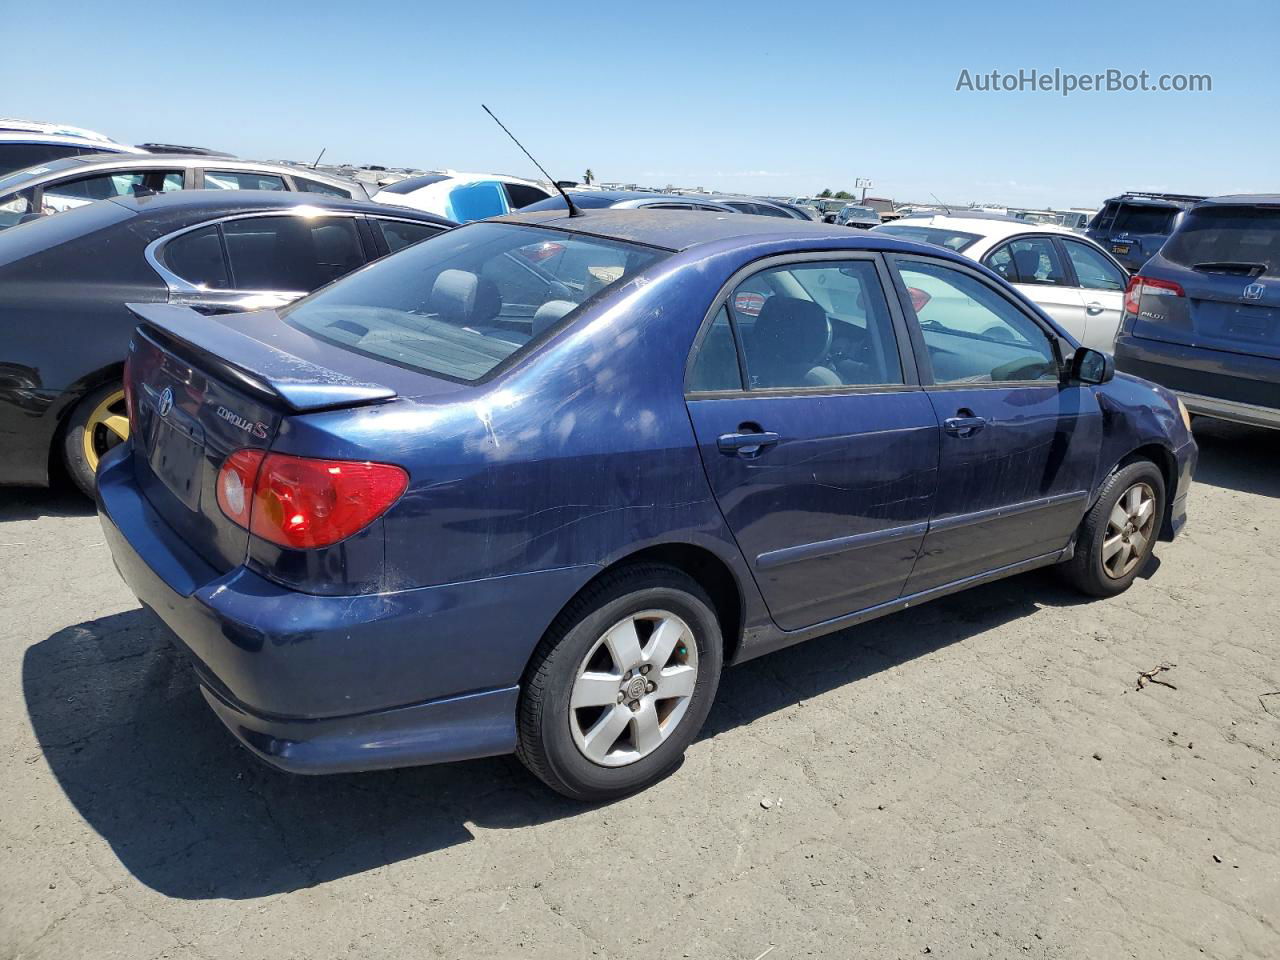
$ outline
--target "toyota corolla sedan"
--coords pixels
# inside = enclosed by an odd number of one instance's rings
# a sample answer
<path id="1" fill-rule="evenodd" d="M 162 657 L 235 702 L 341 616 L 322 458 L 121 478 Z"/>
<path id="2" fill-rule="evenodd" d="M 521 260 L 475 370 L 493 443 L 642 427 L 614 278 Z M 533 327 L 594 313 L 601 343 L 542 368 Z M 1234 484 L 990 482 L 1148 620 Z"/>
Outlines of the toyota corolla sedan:
<path id="1" fill-rule="evenodd" d="M 1123 592 L 1148 563 L 1154 544 L 1182 529 L 1196 451 L 1179 401 L 1163 388 L 1114 373 L 1110 357 L 1079 344 L 992 271 L 942 248 L 813 223 L 731 214 L 607 210 L 511 216 L 461 227 L 405 249 L 282 309 L 205 318 L 175 304 L 142 304 L 126 372 L 131 439 L 105 456 L 97 478 L 101 521 L 120 574 L 188 651 L 207 703 L 248 750 L 277 767 L 301 773 L 367 770 L 516 752 L 536 775 L 566 796 L 598 801 L 641 789 L 673 771 L 709 713 L 722 667 L 1001 577 L 1055 564 L 1088 595 Z M 920 285 L 950 291 L 917 310 Z M 982 333 L 966 322 L 984 312 Z"/>

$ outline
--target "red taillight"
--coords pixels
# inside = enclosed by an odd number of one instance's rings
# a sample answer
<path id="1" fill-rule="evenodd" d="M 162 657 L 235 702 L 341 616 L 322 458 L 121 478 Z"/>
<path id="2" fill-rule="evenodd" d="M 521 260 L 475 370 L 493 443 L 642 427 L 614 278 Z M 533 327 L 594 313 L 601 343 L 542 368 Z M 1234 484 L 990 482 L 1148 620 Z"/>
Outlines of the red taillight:
<path id="1" fill-rule="evenodd" d="M 912 287 L 907 288 L 914 309 L 917 314 L 924 308 L 931 299 L 931 295 L 920 289 Z"/>
<path id="2" fill-rule="evenodd" d="M 1138 315 L 1141 298 L 1144 294 L 1180 297 L 1186 296 L 1184 290 L 1177 282 L 1135 275 L 1130 280 L 1124 296 L 1124 313 Z"/>
<path id="3" fill-rule="evenodd" d="M 408 484 L 408 474 L 398 466 L 362 461 L 313 459 L 244 448 L 229 456 L 219 474 L 217 491 L 219 506 L 230 519 L 259 537 L 290 549 L 306 549 L 327 546 L 357 533 L 383 513 L 401 496 Z"/>

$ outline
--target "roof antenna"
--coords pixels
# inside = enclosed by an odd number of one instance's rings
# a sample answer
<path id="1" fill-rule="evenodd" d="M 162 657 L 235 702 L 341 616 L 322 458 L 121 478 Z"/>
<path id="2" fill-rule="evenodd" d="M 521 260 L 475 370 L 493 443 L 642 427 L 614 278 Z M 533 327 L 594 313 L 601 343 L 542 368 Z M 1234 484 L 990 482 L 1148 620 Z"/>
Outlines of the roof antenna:
<path id="1" fill-rule="evenodd" d="M 931 195 L 935 200 L 944 210 L 948 216 L 952 216 L 952 212 L 949 207 L 940 200 L 937 195 L 931 192 L 930 196 Z"/>
<path id="2" fill-rule="evenodd" d="M 313 163 L 311 169 L 315 169 L 326 151 L 327 151 L 327 147 L 323 147 L 316 159 Z"/>
<path id="3" fill-rule="evenodd" d="M 516 138 L 486 105 L 482 104 L 482 107 L 520 149 L 534 164 L 548 181 L 560 192 L 566 203 L 569 217 L 583 216 L 581 210 L 576 207 L 566 190 L 556 181 L 552 178 L 542 166 Z"/>

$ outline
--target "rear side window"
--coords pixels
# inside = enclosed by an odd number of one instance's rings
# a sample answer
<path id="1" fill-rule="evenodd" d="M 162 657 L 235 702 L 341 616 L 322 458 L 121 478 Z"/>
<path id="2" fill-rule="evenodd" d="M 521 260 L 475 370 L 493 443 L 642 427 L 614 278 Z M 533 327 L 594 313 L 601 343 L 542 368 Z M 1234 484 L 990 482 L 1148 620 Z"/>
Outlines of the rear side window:
<path id="1" fill-rule="evenodd" d="M 9 143 L 0 145 L 0 176 L 38 164 L 50 161 L 79 155 L 82 151 L 79 147 L 61 144 L 37 144 Z"/>
<path id="2" fill-rule="evenodd" d="M 722 306 L 701 344 L 690 373 L 688 389 L 693 392 L 742 390 L 742 383 L 736 345 L 729 318 L 727 306 Z"/>
<path id="3" fill-rule="evenodd" d="M 352 198 L 352 191 L 319 181 L 296 176 L 292 177 L 296 190 L 300 192 L 306 192 L 348 199 Z"/>
<path id="4" fill-rule="evenodd" d="M 1057 355 L 1048 337 L 1036 323 L 988 285 L 965 272 L 937 264 L 901 260 L 898 269 L 918 321 L 936 382 L 977 384 L 1058 379 Z"/>
<path id="5" fill-rule="evenodd" d="M 204 173 L 204 189 L 247 190 L 286 190 L 284 179 L 278 175 L 241 171 L 222 171 L 206 169 Z"/>
<path id="6" fill-rule="evenodd" d="M 163 260 L 166 267 L 175 274 L 193 285 L 214 289 L 228 289 L 231 284 L 217 225 L 209 225 L 181 235 L 168 242 L 163 251 Z"/>
<path id="7" fill-rule="evenodd" d="M 0 228 L 4 228 L 18 224 L 24 216 L 34 212 L 34 187 L 28 189 L 9 194 L 0 200 Z"/>
<path id="8" fill-rule="evenodd" d="M 480 223 L 442 233 L 430 242 L 412 246 L 286 308 L 282 313 L 293 326 L 350 350 L 413 369 L 461 380 L 480 379 L 595 294 L 623 282 L 669 254 L 636 245 L 560 231 L 498 223 Z"/>
<path id="9" fill-rule="evenodd" d="M 320 217 L 270 216 L 228 221 L 221 226 L 234 289 L 265 291 L 310 291 L 361 266 L 364 260 L 355 219 L 348 217 Z"/>
<path id="10" fill-rule="evenodd" d="M 1121 204 L 1116 213 L 1111 229 L 1120 233 L 1153 234 L 1167 233 L 1172 229 L 1173 221 L 1178 211 L 1173 208 L 1156 206 Z"/>
<path id="11" fill-rule="evenodd" d="M 442 228 L 427 224 L 379 219 L 375 221 L 391 253 L 440 233 Z"/>
<path id="12" fill-rule="evenodd" d="M 1163 248 L 1162 255 L 1174 263 L 1189 267 L 1201 266 L 1225 271 L 1280 276 L 1280 207 L 1212 205 L 1193 209 Z"/>
<path id="13" fill-rule="evenodd" d="M 509 204 L 512 209 L 519 209 L 534 203 L 547 199 L 548 195 L 545 191 L 528 185 L 511 183 L 505 183 L 504 187 L 508 196 Z"/>
<path id="14" fill-rule="evenodd" d="M 1074 268 L 1080 286 L 1088 289 L 1111 290 L 1123 290 L 1126 285 L 1125 274 L 1099 251 L 1085 243 L 1064 239 L 1063 243 Z"/>

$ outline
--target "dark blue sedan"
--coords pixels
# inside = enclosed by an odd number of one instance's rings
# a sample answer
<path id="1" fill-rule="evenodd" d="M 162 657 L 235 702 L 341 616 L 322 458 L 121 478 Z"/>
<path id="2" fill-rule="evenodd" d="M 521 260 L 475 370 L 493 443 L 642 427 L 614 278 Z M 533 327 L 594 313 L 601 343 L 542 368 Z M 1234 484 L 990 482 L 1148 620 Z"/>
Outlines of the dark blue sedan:
<path id="1" fill-rule="evenodd" d="M 1113 372 L 1109 356 L 1085 349 L 993 273 L 945 250 L 818 224 L 740 215 L 602 209 L 573 218 L 554 211 L 472 224 L 417 244 L 282 309 L 208 318 L 171 305 L 141 305 L 127 373 L 131 440 L 104 458 L 97 482 L 103 526 L 122 576 L 188 649 L 206 699 L 238 739 L 267 762 L 297 773 L 366 770 L 516 752 L 545 783 L 570 797 L 604 800 L 649 785 L 672 770 L 706 718 L 724 666 L 981 583 L 1052 564 L 1090 595 L 1119 594 L 1143 568 L 1155 544 L 1183 527 L 1196 449 L 1177 399 L 1162 388 Z"/>

